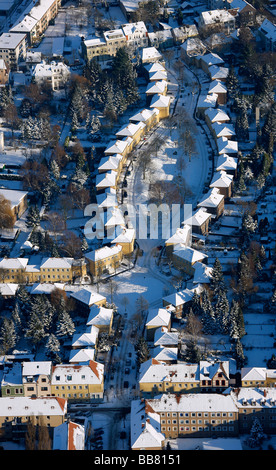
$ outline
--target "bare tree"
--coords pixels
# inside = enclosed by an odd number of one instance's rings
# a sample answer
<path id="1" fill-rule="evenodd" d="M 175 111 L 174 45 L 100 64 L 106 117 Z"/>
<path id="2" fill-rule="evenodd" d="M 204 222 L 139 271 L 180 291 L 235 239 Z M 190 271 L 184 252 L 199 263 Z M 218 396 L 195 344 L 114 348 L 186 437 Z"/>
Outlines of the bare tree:
<path id="1" fill-rule="evenodd" d="M 15 216 L 13 211 L 11 207 L 11 202 L 8 200 L 2 195 L 0 195 L 0 229 L 7 228 L 13 228 L 15 221 Z"/>

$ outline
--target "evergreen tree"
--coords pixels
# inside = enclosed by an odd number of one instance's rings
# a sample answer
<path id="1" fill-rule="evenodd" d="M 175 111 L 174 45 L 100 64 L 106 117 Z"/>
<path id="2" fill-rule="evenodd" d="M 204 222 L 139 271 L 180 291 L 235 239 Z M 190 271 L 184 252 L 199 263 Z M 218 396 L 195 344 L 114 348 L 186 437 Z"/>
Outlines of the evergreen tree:
<path id="1" fill-rule="evenodd" d="M 75 330 L 75 326 L 69 313 L 65 310 L 64 311 L 59 313 L 59 317 L 57 325 L 56 335 L 62 337 L 67 336 L 71 336 L 74 334 Z"/>
<path id="2" fill-rule="evenodd" d="M 196 364 L 200 362 L 202 358 L 202 355 L 199 348 L 194 339 L 191 339 L 187 341 L 185 350 L 184 355 L 185 361 L 189 363 L 192 363 Z"/>
<path id="3" fill-rule="evenodd" d="M 210 288 L 213 294 L 214 298 L 215 301 L 221 293 L 226 293 L 227 289 L 225 283 L 224 276 L 222 271 L 222 267 L 219 259 L 217 258 L 216 257 L 212 270 L 212 272 L 210 280 Z"/>
<path id="4" fill-rule="evenodd" d="M 15 347 L 17 339 L 14 323 L 12 320 L 5 317 L 3 320 L 1 327 L 0 334 L 0 342 L 1 354 L 6 354 L 10 349 Z"/>
<path id="5" fill-rule="evenodd" d="M 246 360 L 246 359 L 244 355 L 243 348 L 240 339 L 238 338 L 235 342 L 234 352 L 233 356 L 236 361 L 237 367 L 237 369 L 240 369 L 244 367 Z"/>
<path id="6" fill-rule="evenodd" d="M 227 334 L 229 329 L 229 303 L 225 292 L 223 291 L 222 290 L 218 296 L 217 301 L 215 305 L 215 316 L 221 332 L 224 334 Z"/>
<path id="7" fill-rule="evenodd" d="M 227 90 L 230 98 L 235 98 L 239 91 L 239 83 L 233 66 L 231 66 L 226 81 Z"/>
<path id="8" fill-rule="evenodd" d="M 257 417 L 255 417 L 251 428 L 250 435 L 246 441 L 246 443 L 249 447 L 254 448 L 259 447 L 262 443 L 266 436 L 263 431 L 262 425 Z"/>
<path id="9" fill-rule="evenodd" d="M 60 343 L 56 336 L 52 333 L 51 333 L 48 338 L 46 344 L 46 353 L 48 357 L 56 362 L 60 362 L 60 358 L 59 354 L 60 350 Z"/>
<path id="10" fill-rule="evenodd" d="M 139 367 L 142 363 L 143 363 L 149 359 L 150 355 L 149 348 L 148 350 L 148 345 L 144 337 L 141 336 L 138 340 L 135 345 L 136 357 L 136 361 Z"/>
<path id="11" fill-rule="evenodd" d="M 30 206 L 26 218 L 26 224 L 28 228 L 34 228 L 40 224 L 40 215 L 38 207 L 36 205 L 34 206 Z"/>
<path id="12" fill-rule="evenodd" d="M 208 294 L 206 290 L 204 290 L 202 294 L 202 301 L 201 305 L 202 309 L 202 314 L 201 319 L 203 327 L 203 330 L 205 334 L 213 334 L 215 333 L 217 328 L 215 316 L 214 312 L 213 307 L 209 298 Z"/>

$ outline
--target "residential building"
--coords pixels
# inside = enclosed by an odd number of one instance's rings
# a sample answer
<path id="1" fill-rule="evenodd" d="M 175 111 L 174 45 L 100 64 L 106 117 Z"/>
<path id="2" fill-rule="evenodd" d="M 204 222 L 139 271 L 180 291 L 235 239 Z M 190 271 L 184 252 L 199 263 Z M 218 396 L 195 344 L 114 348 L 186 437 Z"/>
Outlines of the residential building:
<path id="1" fill-rule="evenodd" d="M 118 234 L 116 236 L 111 242 L 113 244 L 120 245 L 122 248 L 122 255 L 128 255 L 132 254 L 134 250 L 135 238 L 135 230 L 131 228 L 128 228 L 122 227 Z M 116 232 L 118 232 L 118 228 L 116 228 Z"/>
<path id="2" fill-rule="evenodd" d="M 162 393 L 177 393 L 184 394 L 182 393 L 196 392 L 200 391 L 199 369 L 197 364 L 177 363 L 179 364 L 168 364 L 160 362 L 155 359 L 149 359 L 149 360 L 141 364 L 139 376 L 139 387 L 141 396 L 146 397 L 150 397 L 158 395 Z"/>
<path id="3" fill-rule="evenodd" d="M 173 331 L 169 330 L 166 326 L 161 326 L 157 328 L 156 329 L 154 333 L 153 343 L 154 347 L 160 346 L 167 347 L 178 347 L 179 343 L 179 335 L 178 331 Z"/>
<path id="4" fill-rule="evenodd" d="M 96 59 L 98 61 L 104 61 L 109 59 L 108 48 L 107 44 L 104 38 L 100 38 L 96 37 L 89 39 L 83 40 L 81 44 L 82 48 L 82 54 L 83 56 L 88 62 L 92 60 L 92 59 Z"/>
<path id="5" fill-rule="evenodd" d="M 123 254 L 122 247 L 123 246 L 117 245 L 110 247 L 107 246 L 97 249 L 85 254 L 85 257 L 89 265 L 89 270 L 92 275 L 96 277 L 99 276 L 110 269 L 114 269 L 118 268 L 121 262 Z"/>
<path id="6" fill-rule="evenodd" d="M 198 28 L 200 32 L 206 33 L 210 33 L 219 31 L 229 35 L 234 31 L 236 23 L 235 18 L 229 11 L 222 9 L 215 9 L 217 10 L 212 10 L 200 12 L 198 19 Z"/>
<path id="7" fill-rule="evenodd" d="M 100 401 L 103 399 L 104 385 L 104 365 L 94 361 L 90 361 L 89 363 L 84 365 L 62 364 L 54 366 L 52 373 L 51 390 L 53 396 L 63 398 L 69 401 L 84 400 Z"/>
<path id="8" fill-rule="evenodd" d="M 184 246 L 180 244 L 175 246 L 172 254 L 172 258 L 173 264 L 175 268 L 190 276 L 194 276 L 194 264 L 198 261 L 202 262 L 209 257 L 203 253 L 188 246 Z"/>
<path id="9" fill-rule="evenodd" d="M 210 52 L 203 55 L 198 56 L 197 60 L 198 62 L 198 66 L 202 68 L 208 75 L 210 67 L 215 65 L 220 67 L 224 64 L 224 60 L 217 54 Z"/>
<path id="10" fill-rule="evenodd" d="M 148 32 L 145 24 L 143 21 L 139 21 L 135 23 L 129 23 L 122 25 L 122 29 L 124 34 L 126 38 L 126 42 L 127 46 L 133 50 L 135 50 L 139 48 L 143 48 L 148 47 Z"/>
<path id="11" fill-rule="evenodd" d="M 65 451 L 69 450 L 78 451 L 85 450 L 85 428 L 83 425 L 70 421 L 68 421 L 54 428 L 52 449 L 54 450 Z"/>
<path id="12" fill-rule="evenodd" d="M 0 278 L 2 283 L 20 283 L 24 282 L 25 278 L 25 269 L 28 263 L 28 258 L 2 258 L 0 261 Z"/>
<path id="13" fill-rule="evenodd" d="M 113 318 L 113 309 L 100 306 L 94 304 L 90 308 L 90 310 L 88 318 L 86 324 L 88 327 L 93 325 L 98 328 L 99 332 L 99 333 L 104 332 L 108 332 L 106 333 L 110 334 L 112 330 Z"/>
<path id="14" fill-rule="evenodd" d="M 255 388 L 251 387 L 242 387 L 240 388 L 235 388 L 231 390 L 231 396 L 239 412 L 239 432 L 242 434 L 250 434 L 254 422 L 256 418 L 260 421 L 264 433 L 268 435 L 271 434 L 275 434 L 276 430 L 276 422 L 275 418 L 276 412 L 276 389 L 271 387 L 264 388 L 260 387 Z"/>
<path id="15" fill-rule="evenodd" d="M 165 326 L 169 331 L 171 327 L 171 315 L 169 311 L 167 309 L 163 308 L 151 308 L 153 309 L 149 309 L 145 325 L 146 331 L 146 340 L 149 341 L 153 341 L 156 330 L 162 326 Z"/>
<path id="16" fill-rule="evenodd" d="M 10 202 L 11 209 L 13 213 L 16 218 L 20 218 L 23 213 L 27 210 L 28 202 L 27 198 L 28 194 L 27 192 L 10 189 L 5 189 L 1 188 L 0 191 L 0 195 Z"/>
<path id="17" fill-rule="evenodd" d="M 192 240 L 192 228 L 190 225 L 186 224 L 181 228 L 177 228 L 175 232 L 170 238 L 165 241 L 166 253 L 169 258 L 171 258 L 175 245 L 183 244 L 186 245 L 190 245 Z"/>
<path id="18" fill-rule="evenodd" d="M 206 47 L 204 43 L 197 37 L 189 37 L 180 47 L 180 55 L 183 60 L 189 65 L 193 65 L 196 63 L 195 59 L 199 56 L 200 56 L 204 55 L 206 51 Z"/>
<path id="19" fill-rule="evenodd" d="M 51 396 L 51 385 L 52 365 L 52 361 L 30 361 L 22 363 L 22 382 L 24 390 L 24 397 L 40 397 Z"/>
<path id="20" fill-rule="evenodd" d="M 200 361 L 199 368 L 200 366 L 200 374 L 201 392 L 223 393 L 230 385 L 230 380 L 229 361 L 223 361 L 210 363 L 209 361 Z"/>
<path id="21" fill-rule="evenodd" d="M 146 64 L 156 62 L 161 62 L 162 64 L 162 54 L 158 51 L 156 47 L 152 46 L 153 47 L 147 47 L 142 49 L 141 54 L 141 58 L 142 64 Z"/>
<path id="22" fill-rule="evenodd" d="M 75 333 L 72 338 L 72 341 L 71 346 L 73 350 L 86 348 L 90 348 L 97 349 L 99 333 L 99 329 L 95 326 L 91 325 L 88 330 L 83 332 L 84 333 Z"/>
<path id="23" fill-rule="evenodd" d="M 213 218 L 217 219 L 223 214 L 224 208 L 224 195 L 220 193 L 218 188 L 213 188 L 203 197 L 202 202 L 198 203 L 198 207 L 201 207 L 206 208 Z"/>
<path id="24" fill-rule="evenodd" d="M 257 35 L 260 41 L 261 46 L 265 52 L 275 52 L 276 50 L 276 25 L 270 21 L 266 18 L 265 18 L 260 26 L 257 31 Z"/>
<path id="25" fill-rule="evenodd" d="M 190 289 L 187 288 L 164 297 L 162 300 L 163 306 L 167 308 L 170 312 L 174 314 L 175 317 L 180 319 L 183 315 L 189 311 L 194 294 L 196 291 L 199 295 L 202 290 L 200 286 Z"/>
<path id="26" fill-rule="evenodd" d="M 210 185 L 210 188 L 217 188 L 219 191 L 226 199 L 231 197 L 232 192 L 233 180 L 233 175 L 231 175 L 227 174 L 224 170 L 222 170 L 218 172 L 217 171 L 213 178 Z"/>
<path id="27" fill-rule="evenodd" d="M 52 435 L 53 429 L 54 428 L 64 423 L 67 417 L 67 400 L 62 398 L 50 397 L 33 398 L 27 397 L 18 397 L 15 399 L 12 397 L 2 397 L 0 400 L 0 434 L 3 438 L 12 439 L 24 438 L 27 431 L 27 427 L 31 420 L 36 425 L 43 425 L 47 427 Z"/>
<path id="28" fill-rule="evenodd" d="M 76 305 L 76 309 L 81 316 L 87 316 L 89 313 L 90 309 L 92 305 L 103 306 L 107 305 L 106 304 L 106 297 L 105 297 L 98 293 L 94 292 L 87 288 L 83 288 L 76 291 L 77 292 L 72 292 L 70 293 L 70 297 L 74 299 Z"/>
<path id="29" fill-rule="evenodd" d="M 51 257 L 47 258 L 43 258 L 40 266 L 41 282 L 58 282 L 62 281 L 64 282 L 68 282 L 72 281 L 74 274 L 73 266 L 74 264 L 74 258 L 64 257 L 66 258 L 60 258 Z"/>
<path id="30" fill-rule="evenodd" d="M 127 44 L 126 38 L 122 29 L 120 28 L 121 29 L 111 30 L 107 31 L 103 33 L 104 38 L 106 42 L 107 48 L 107 53 L 111 58 L 115 56 L 118 50 L 123 47 Z"/>
<path id="31" fill-rule="evenodd" d="M 213 65 L 209 67 L 208 72 L 209 75 L 211 80 L 219 80 L 222 82 L 226 82 L 227 79 L 229 74 L 229 68 L 227 67 L 223 67 L 215 65 Z"/>
<path id="32" fill-rule="evenodd" d="M 265 387 L 276 387 L 276 369 L 269 369 L 261 367 L 247 367 L 241 369 L 241 383 L 242 387 L 258 387 L 256 388 Z"/>
<path id="33" fill-rule="evenodd" d="M 26 34 L 18 34 L 9 32 L 7 33 L 3 33 L 0 37 L 0 59 L 4 60 L 7 67 L 12 71 L 17 70 L 19 62 L 24 60 L 26 56 L 26 48 L 27 50 L 26 41 Z"/>
<path id="34" fill-rule="evenodd" d="M 217 104 L 218 95 L 215 93 L 206 93 L 208 94 L 203 93 L 199 95 L 199 98 L 197 104 L 197 116 L 202 119 L 204 119 L 205 113 L 207 109 L 212 108 L 216 108 Z"/>
<path id="35" fill-rule="evenodd" d="M 10 73 L 8 65 L 7 66 L 5 60 L 1 59 L 0 60 L 0 85 L 4 85 L 9 82 Z"/>
<path id="36" fill-rule="evenodd" d="M 1 383 L 1 397 L 20 397 L 24 396 L 24 391 L 22 379 L 22 367 L 20 363 L 15 363 L 10 367 L 4 367 Z"/>
<path id="37" fill-rule="evenodd" d="M 162 94 L 156 93 L 158 94 L 154 94 L 151 101 L 150 108 L 157 108 L 159 111 L 159 118 L 161 119 L 165 118 L 169 116 L 170 108 L 170 104 L 171 100 L 170 96 L 160 95 Z"/>
<path id="38" fill-rule="evenodd" d="M 222 136 L 217 139 L 217 146 L 219 155 L 226 154 L 230 154 L 231 156 L 236 157 L 238 156 L 238 142 L 231 139 L 230 141 L 227 137 Z"/>
<path id="39" fill-rule="evenodd" d="M 225 171 L 229 174 L 234 176 L 234 178 L 237 174 L 238 162 L 238 158 L 233 157 L 226 154 L 223 154 L 218 156 L 215 170 L 218 171 Z"/>
<path id="40" fill-rule="evenodd" d="M 228 123 L 223 123 L 215 122 L 212 126 L 212 130 L 213 136 L 217 139 L 221 137 L 225 137 L 229 140 L 231 140 L 234 136 L 235 138 L 235 129 L 233 125 Z"/>
<path id="41" fill-rule="evenodd" d="M 136 123 L 131 122 L 124 126 L 118 131 L 116 133 L 117 138 L 130 137 L 133 139 L 133 146 L 135 146 L 138 144 L 145 133 L 146 129 L 146 125 L 142 122 L 140 121 Z"/>
<path id="42" fill-rule="evenodd" d="M 229 123 L 230 119 L 230 118 L 227 113 L 223 110 L 219 108 L 207 108 L 205 112 L 205 119 L 206 123 L 211 131 L 212 131 L 212 125 L 217 122 L 222 123 Z"/>
<path id="43" fill-rule="evenodd" d="M 227 88 L 225 84 L 219 80 L 216 79 L 216 80 L 211 81 L 208 92 L 208 94 L 212 94 L 210 95 L 216 94 L 217 96 L 217 104 L 220 105 L 225 105 L 227 101 Z"/>
<path id="44" fill-rule="evenodd" d="M 200 262 L 196 262 L 194 266 L 194 271 L 193 284 L 198 285 L 196 284 L 200 284 L 203 288 L 207 289 L 208 288 L 211 281 L 212 277 L 213 268 L 204 264 L 204 263 Z"/>
<path id="45" fill-rule="evenodd" d="M 33 78 L 35 82 L 40 85 L 42 84 L 50 86 L 53 91 L 59 90 L 64 88 L 66 84 L 70 79 L 71 73 L 67 65 L 62 62 L 57 62 L 53 61 L 48 65 L 44 60 L 42 62 L 33 66 L 31 72 Z"/>
<path id="46" fill-rule="evenodd" d="M 205 207 L 200 207 L 197 211 L 193 212 L 195 213 L 183 221 L 183 225 L 185 226 L 186 225 L 190 226 L 193 234 L 207 235 L 209 230 L 209 226 L 211 219 L 211 215 L 207 210 Z"/>
<path id="47" fill-rule="evenodd" d="M 142 122 L 146 125 L 145 132 L 146 132 L 156 125 L 159 121 L 160 117 L 159 118 L 160 111 L 156 108 L 152 108 L 154 109 L 144 109 L 139 112 L 131 117 L 129 120 L 131 122 Z"/>
<path id="48" fill-rule="evenodd" d="M 227 0 L 226 4 L 226 8 L 234 15 L 237 15 L 237 19 L 240 26 L 252 26 L 255 24 L 256 18 L 256 9 L 249 3 L 245 0 Z"/>
<path id="49" fill-rule="evenodd" d="M 195 24 L 191 24 L 193 25 L 184 25 L 179 27 L 173 28 L 172 29 L 172 33 L 173 39 L 175 44 L 178 45 L 182 44 L 185 40 L 191 37 L 195 37 L 198 36 L 198 32 L 197 28 Z"/>
<path id="50" fill-rule="evenodd" d="M 58 12 L 58 9 L 61 3 L 61 0 L 34 0 L 34 2 L 27 6 L 14 25 L 11 27 L 10 32 L 15 33 L 22 33 L 26 35 L 30 46 L 38 41 L 48 27 L 50 22 L 55 18 Z"/>
<path id="51" fill-rule="evenodd" d="M 184 437 L 189 438 L 218 436 L 225 437 L 230 437 L 237 436 L 239 431 L 239 417 L 238 410 L 231 396 L 213 393 L 191 393 L 191 389 L 189 393 L 185 394 L 167 393 L 155 398 L 145 400 L 145 410 L 157 413 L 160 417 L 161 421 L 161 431 L 166 438 L 173 438 Z"/>
<path id="52" fill-rule="evenodd" d="M 149 410 L 145 414 L 145 404 L 143 399 L 139 400 L 131 400 L 131 411 L 130 418 L 131 422 L 130 437 L 130 444 L 131 450 L 154 451 L 159 451 L 164 449 L 165 443 L 165 436 L 160 431 L 161 428 L 160 423 L 160 419 L 159 414 L 153 413 Z"/>

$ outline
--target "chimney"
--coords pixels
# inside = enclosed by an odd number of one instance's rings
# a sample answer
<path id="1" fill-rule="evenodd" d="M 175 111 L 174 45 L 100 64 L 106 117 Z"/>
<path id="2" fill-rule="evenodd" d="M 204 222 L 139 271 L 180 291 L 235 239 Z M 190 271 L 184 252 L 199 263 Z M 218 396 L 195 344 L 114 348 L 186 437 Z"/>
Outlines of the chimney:
<path id="1" fill-rule="evenodd" d="M 265 388 L 263 393 L 264 395 L 265 398 L 267 395 L 267 390 Z"/>

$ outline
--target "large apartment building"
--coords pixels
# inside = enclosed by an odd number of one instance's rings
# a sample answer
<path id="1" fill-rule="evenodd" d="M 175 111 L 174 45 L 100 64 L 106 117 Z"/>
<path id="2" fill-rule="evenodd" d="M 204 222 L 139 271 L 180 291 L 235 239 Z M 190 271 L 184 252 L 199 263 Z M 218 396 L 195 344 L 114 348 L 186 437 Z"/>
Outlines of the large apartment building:
<path id="1" fill-rule="evenodd" d="M 18 34 L 9 32 L 7 33 L 3 33 L 0 37 L 0 57 L 5 63 L 12 71 L 17 69 L 18 62 L 25 59 L 26 55 L 26 34 L 24 33 Z"/>

